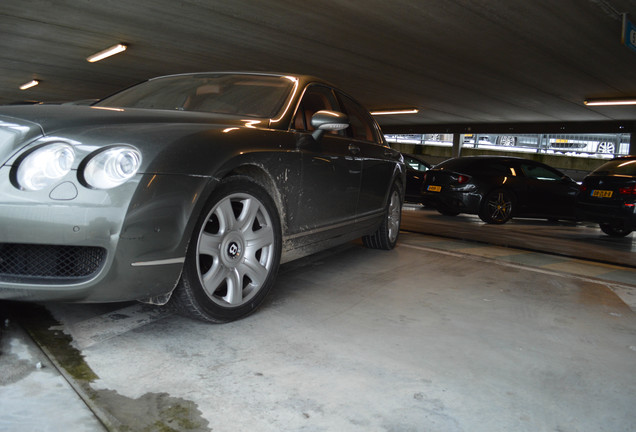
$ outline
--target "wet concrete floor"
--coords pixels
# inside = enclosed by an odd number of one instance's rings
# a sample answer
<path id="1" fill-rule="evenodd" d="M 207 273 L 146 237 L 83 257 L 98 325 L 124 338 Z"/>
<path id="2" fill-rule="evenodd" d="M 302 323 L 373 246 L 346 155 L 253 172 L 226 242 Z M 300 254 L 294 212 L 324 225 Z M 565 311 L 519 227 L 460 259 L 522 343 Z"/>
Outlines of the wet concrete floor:
<path id="1" fill-rule="evenodd" d="M 114 305 L 45 305 L 59 324 L 52 329 L 71 337 L 70 348 L 79 352 L 95 377 L 79 379 L 65 373 L 101 421 L 111 430 L 279 431 L 533 431 L 635 431 L 636 416 L 636 315 L 629 305 L 636 284 L 631 267 L 565 259 L 509 247 L 403 232 L 398 247 L 390 252 L 365 249 L 357 242 L 283 266 L 274 290 L 264 306 L 249 318 L 225 325 L 209 325 L 178 316 L 168 310 L 131 303 Z M 568 261 L 582 268 L 603 269 L 587 275 L 561 269 Z M 14 430 L 20 419 L 1 416 L 0 430 Z M 15 395 L 0 385 L 0 410 L 5 411 L 5 401 Z M 604 279 L 605 274 L 623 271 L 625 282 Z M 26 408 L 38 395 L 22 396 Z M 86 417 L 77 420 L 77 430 L 85 430 Z M 6 367 L 4 353 L 0 361 Z"/>

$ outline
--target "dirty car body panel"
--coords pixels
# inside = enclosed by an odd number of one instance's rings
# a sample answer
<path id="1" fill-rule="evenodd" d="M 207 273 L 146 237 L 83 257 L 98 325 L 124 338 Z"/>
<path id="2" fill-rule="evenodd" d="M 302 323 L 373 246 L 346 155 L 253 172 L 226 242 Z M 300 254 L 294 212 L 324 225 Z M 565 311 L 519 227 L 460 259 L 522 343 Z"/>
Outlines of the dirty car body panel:
<path id="1" fill-rule="evenodd" d="M 274 203 L 276 211 L 265 211 L 260 220 L 279 219 L 280 231 L 273 234 L 277 240 L 250 258 L 240 248 L 247 250 L 247 240 L 228 243 L 240 251 L 229 258 L 259 267 L 265 254 L 282 263 L 358 237 L 373 235 L 386 220 L 386 204 L 394 186 L 403 191 L 404 169 L 400 154 L 387 146 L 380 132 L 365 140 L 355 137 L 347 125 L 328 123 L 326 132 L 313 126 L 309 110 L 302 107 L 307 88 L 318 84 L 337 95 L 345 94 L 314 77 L 256 73 L 205 73 L 160 77 L 135 86 L 91 106 L 51 105 L 0 107 L 0 299 L 87 301 L 96 302 L 138 300 L 165 303 L 179 283 L 191 248 L 200 248 L 193 261 L 199 264 L 207 235 L 200 219 L 219 189 L 230 177 L 238 184 L 256 184 L 256 192 L 237 192 L 229 196 Z M 263 264 L 269 273 L 247 270 L 246 285 L 255 286 L 274 276 L 277 265 Z M 38 166 L 38 158 L 49 150 L 56 155 L 55 173 Z M 337 96 L 333 97 L 335 119 L 349 119 Z M 119 185 L 99 183 L 111 173 L 126 177 Z M 248 308 L 239 301 L 228 299 L 227 310 Z M 234 280 L 228 276 L 222 297 L 227 300 Z M 222 247 L 209 253 L 214 259 L 227 258 Z M 43 183 L 38 185 L 25 166 L 39 173 Z M 280 247 L 280 258 L 269 251 Z M 232 260 L 224 262 L 224 269 L 232 266 Z M 310 120 L 298 122 L 301 114 Z M 371 127 L 378 128 L 369 115 Z"/>

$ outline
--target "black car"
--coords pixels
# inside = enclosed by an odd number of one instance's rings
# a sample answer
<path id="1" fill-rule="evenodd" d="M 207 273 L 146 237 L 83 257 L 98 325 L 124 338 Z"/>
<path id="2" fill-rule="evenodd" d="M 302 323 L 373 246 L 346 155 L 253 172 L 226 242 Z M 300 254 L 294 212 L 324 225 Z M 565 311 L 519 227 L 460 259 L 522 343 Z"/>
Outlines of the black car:
<path id="1" fill-rule="evenodd" d="M 513 217 L 547 218 L 551 220 L 562 219 L 575 219 L 574 203 L 579 186 L 576 182 L 557 170 L 543 163 L 521 158 L 494 156 L 473 156 L 453 158 L 443 162 L 426 172 L 421 192 L 423 204 L 436 208 L 443 215 L 456 215 L 460 213 L 477 214 L 485 222 L 495 224 L 503 224 Z"/>
<path id="2" fill-rule="evenodd" d="M 576 202 L 577 215 L 580 219 L 593 221 L 598 223 L 602 231 L 611 236 L 620 237 L 630 234 L 636 227 L 636 156 L 629 156 L 614 159 L 605 163 L 591 173 L 583 180 Z"/>
<path id="3" fill-rule="evenodd" d="M 406 202 L 417 203 L 421 203 L 421 188 L 424 177 L 424 173 L 431 168 L 431 165 L 419 156 L 411 154 L 402 153 L 404 159 L 406 170 L 406 177 L 405 200 Z"/>

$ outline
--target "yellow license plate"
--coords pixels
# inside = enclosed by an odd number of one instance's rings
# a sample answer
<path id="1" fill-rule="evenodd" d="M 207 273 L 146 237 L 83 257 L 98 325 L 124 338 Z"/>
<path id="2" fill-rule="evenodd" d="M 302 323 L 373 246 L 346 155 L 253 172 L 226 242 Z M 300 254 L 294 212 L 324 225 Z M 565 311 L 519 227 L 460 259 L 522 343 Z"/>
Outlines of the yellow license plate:
<path id="1" fill-rule="evenodd" d="M 612 194 L 613 192 L 609 190 L 593 190 L 592 192 L 592 196 L 595 197 L 604 198 L 608 198 L 612 197 Z"/>
<path id="2" fill-rule="evenodd" d="M 431 192 L 440 192 L 441 190 L 441 186 L 432 185 L 428 185 L 430 186 L 427 186 L 427 190 Z"/>

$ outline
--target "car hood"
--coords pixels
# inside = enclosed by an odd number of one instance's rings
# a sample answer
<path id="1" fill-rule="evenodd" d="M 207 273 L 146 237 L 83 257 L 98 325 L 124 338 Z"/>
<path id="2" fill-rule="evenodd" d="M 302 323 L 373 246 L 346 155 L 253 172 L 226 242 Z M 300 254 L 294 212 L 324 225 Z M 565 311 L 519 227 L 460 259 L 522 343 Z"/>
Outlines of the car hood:
<path id="1" fill-rule="evenodd" d="M 244 125 L 248 120 L 240 120 L 245 117 L 199 112 L 140 109 L 126 108 L 127 109 L 102 107 L 67 105 L 25 105 L 21 106 L 0 106 L 0 115 L 37 124 L 41 127 L 44 134 L 53 133 L 57 130 L 73 127 L 140 123 L 200 123 L 230 125 Z M 250 122 L 264 119 L 251 119 Z"/>
<path id="2" fill-rule="evenodd" d="M 0 164 L 27 143 L 40 136 L 54 135 L 61 131 L 88 129 L 98 127 L 115 127 L 126 129 L 139 124 L 192 124 L 207 125 L 211 128 L 237 127 L 258 123 L 268 126 L 268 119 L 247 119 L 237 116 L 192 112 L 139 109 L 124 109 L 100 107 L 67 105 L 27 105 L 23 106 L 0 106 Z"/>

